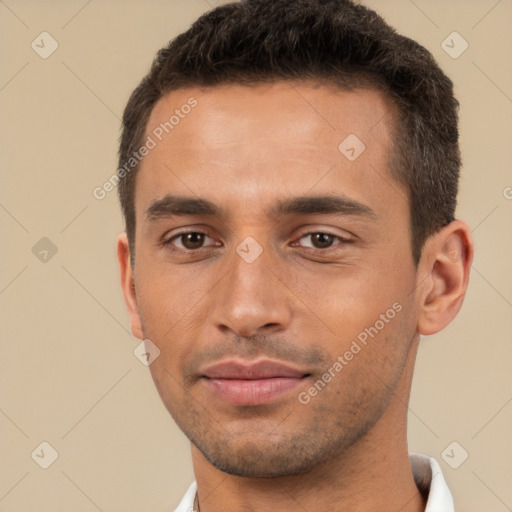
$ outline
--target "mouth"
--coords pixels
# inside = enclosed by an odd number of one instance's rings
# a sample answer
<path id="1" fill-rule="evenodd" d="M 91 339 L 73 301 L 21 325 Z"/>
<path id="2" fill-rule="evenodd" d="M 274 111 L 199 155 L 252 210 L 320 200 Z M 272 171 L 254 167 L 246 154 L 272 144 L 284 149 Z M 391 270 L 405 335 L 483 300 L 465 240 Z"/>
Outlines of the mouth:
<path id="1" fill-rule="evenodd" d="M 234 360 L 230 360 L 213 365 L 205 370 L 202 379 L 210 392 L 216 397 L 233 405 L 258 405 L 267 403 L 277 400 L 301 386 L 311 374 L 276 361 L 266 360 L 260 360 L 256 362 L 245 362 Z"/>

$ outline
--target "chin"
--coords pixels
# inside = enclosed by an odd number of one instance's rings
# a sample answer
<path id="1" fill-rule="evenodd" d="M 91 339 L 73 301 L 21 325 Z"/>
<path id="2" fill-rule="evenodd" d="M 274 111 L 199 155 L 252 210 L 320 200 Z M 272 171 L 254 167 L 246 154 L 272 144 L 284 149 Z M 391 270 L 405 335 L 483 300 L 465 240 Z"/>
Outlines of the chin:
<path id="1" fill-rule="evenodd" d="M 306 437 L 278 439 L 271 443 L 267 435 L 260 443 L 254 442 L 254 435 L 249 442 L 240 439 L 236 442 L 230 440 L 203 442 L 197 443 L 192 441 L 210 463 L 219 470 L 225 473 L 242 477 L 265 478 L 272 478 L 305 474 L 326 461 L 328 454 L 332 449 L 332 445 L 324 446 L 313 443 Z"/>

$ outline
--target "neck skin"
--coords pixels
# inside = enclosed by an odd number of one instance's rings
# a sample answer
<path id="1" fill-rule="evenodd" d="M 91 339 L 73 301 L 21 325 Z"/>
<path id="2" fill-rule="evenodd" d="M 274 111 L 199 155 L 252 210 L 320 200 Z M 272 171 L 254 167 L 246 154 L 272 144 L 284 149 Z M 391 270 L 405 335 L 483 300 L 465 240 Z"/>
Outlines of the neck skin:
<path id="1" fill-rule="evenodd" d="M 338 457 L 304 475 L 276 478 L 249 478 L 230 475 L 217 470 L 192 444 L 192 460 L 198 488 L 200 512 L 265 512 L 269 510 L 280 512 L 327 510 L 334 512 L 362 511 L 367 512 L 424 512 L 425 502 L 414 481 L 408 455 L 407 440 L 407 406 L 409 399 L 413 369 L 419 340 L 418 336 L 411 346 L 406 365 L 395 394 L 388 408 L 380 419 L 366 435 Z"/>

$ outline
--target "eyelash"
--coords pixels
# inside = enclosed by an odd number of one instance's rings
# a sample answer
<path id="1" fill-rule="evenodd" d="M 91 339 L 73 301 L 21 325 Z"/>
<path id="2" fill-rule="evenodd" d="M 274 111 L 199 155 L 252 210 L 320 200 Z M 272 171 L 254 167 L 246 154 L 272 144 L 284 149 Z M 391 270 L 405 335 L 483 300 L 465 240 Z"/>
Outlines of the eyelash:
<path id="1" fill-rule="evenodd" d="M 173 241 L 189 234 L 199 234 L 214 239 L 207 232 L 201 231 L 185 231 L 178 233 L 167 239 L 162 241 L 161 245 L 162 245 L 172 251 L 179 251 L 190 254 L 211 247 L 215 247 L 215 243 L 209 246 L 203 246 L 197 249 L 190 249 L 176 248 L 172 246 Z M 325 248 L 306 247 L 302 246 L 305 249 L 323 252 L 326 252 L 330 250 L 335 250 L 338 246 L 350 244 L 351 240 L 342 237 L 326 231 L 313 231 L 304 233 L 297 239 L 300 240 L 305 237 L 317 234 L 321 234 L 330 236 L 338 240 L 338 243 Z M 294 246 L 299 246 L 298 242 L 294 242 Z"/>

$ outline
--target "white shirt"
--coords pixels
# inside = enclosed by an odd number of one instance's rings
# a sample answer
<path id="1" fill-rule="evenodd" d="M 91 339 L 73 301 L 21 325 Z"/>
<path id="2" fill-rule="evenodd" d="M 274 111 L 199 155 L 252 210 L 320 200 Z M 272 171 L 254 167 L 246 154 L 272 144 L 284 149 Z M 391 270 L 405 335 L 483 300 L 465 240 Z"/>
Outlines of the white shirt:
<path id="1" fill-rule="evenodd" d="M 440 467 L 436 460 L 425 455 L 410 452 L 409 457 L 414 479 L 417 486 L 421 491 L 429 492 L 425 512 L 454 512 L 454 505 L 451 493 L 446 483 Z M 197 487 L 194 481 L 188 489 L 180 503 L 174 512 L 194 512 L 193 505 Z"/>

